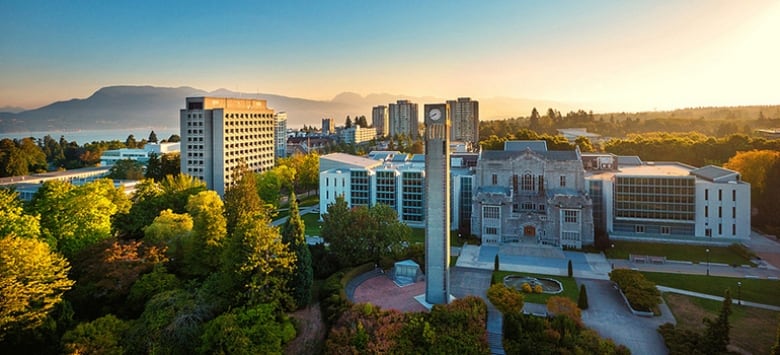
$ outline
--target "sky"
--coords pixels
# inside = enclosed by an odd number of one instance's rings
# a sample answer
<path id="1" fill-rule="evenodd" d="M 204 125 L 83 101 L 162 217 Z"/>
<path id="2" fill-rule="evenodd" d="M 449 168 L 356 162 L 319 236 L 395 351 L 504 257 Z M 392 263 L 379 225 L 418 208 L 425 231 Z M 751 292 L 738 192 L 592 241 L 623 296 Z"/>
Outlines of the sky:
<path id="1" fill-rule="evenodd" d="M 657 110 L 688 107 L 763 104 L 780 104 L 777 86 L 780 81 L 780 2 L 772 0 L 588 1 L 438 1 L 375 1 L 371 0 L 297 1 L 113 1 L 1 0 L 0 5 L 0 106 L 35 108 L 55 101 L 87 97 L 103 86 L 120 85 L 189 86 L 206 90 L 226 89 L 326 100 L 346 91 L 365 95 L 373 93 L 443 97 L 507 97 L 551 100 L 579 104 L 596 112 Z"/>

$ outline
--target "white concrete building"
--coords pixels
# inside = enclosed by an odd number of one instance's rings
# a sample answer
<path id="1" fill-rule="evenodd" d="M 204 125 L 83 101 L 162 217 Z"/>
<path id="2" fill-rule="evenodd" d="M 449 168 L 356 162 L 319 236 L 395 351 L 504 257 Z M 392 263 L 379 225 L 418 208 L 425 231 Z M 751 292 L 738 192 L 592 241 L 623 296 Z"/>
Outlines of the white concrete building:
<path id="1" fill-rule="evenodd" d="M 188 97 L 186 101 L 186 107 L 180 111 L 181 151 L 181 172 L 203 180 L 209 189 L 215 190 L 220 196 L 224 196 L 225 191 L 233 182 L 233 174 L 242 163 L 251 171 L 260 172 L 270 169 L 274 166 L 274 136 L 275 124 L 274 111 L 268 107 L 265 100 L 208 97 Z"/>
<path id="2" fill-rule="evenodd" d="M 590 162 L 600 159 L 602 163 L 585 163 L 589 170 L 587 176 L 589 192 L 594 200 L 594 217 L 596 228 L 608 234 L 612 239 L 666 241 L 683 243 L 726 244 L 748 240 L 750 233 L 750 185 L 742 181 L 738 172 L 714 166 L 698 168 L 675 162 L 643 162 L 637 157 L 617 157 L 607 154 L 584 154 L 583 159 Z"/>
<path id="3" fill-rule="evenodd" d="M 377 136 L 375 128 L 363 128 L 359 126 L 353 126 L 353 127 L 341 129 L 339 132 L 339 138 L 342 143 L 351 144 L 358 144 L 371 141 L 373 139 Z"/>
<path id="4" fill-rule="evenodd" d="M 175 142 L 173 143 L 146 143 L 143 149 L 138 149 L 124 148 L 113 150 L 109 150 L 105 151 L 101 154 L 100 165 L 109 167 L 114 165 L 118 160 L 134 160 L 146 164 L 151 156 L 153 154 L 160 155 L 168 153 L 179 152 L 180 148 L 180 142 Z"/>

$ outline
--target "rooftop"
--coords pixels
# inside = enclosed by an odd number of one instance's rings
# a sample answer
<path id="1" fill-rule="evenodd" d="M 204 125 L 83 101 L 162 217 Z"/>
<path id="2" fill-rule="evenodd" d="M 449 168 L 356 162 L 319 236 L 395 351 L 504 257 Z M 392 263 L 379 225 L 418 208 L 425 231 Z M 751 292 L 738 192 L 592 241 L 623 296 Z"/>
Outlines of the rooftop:
<path id="1" fill-rule="evenodd" d="M 690 173 L 698 177 L 712 181 L 716 181 L 733 180 L 738 181 L 739 174 L 735 171 L 719 167 L 712 165 L 707 166 L 692 170 Z"/>
<path id="2" fill-rule="evenodd" d="M 326 155 L 320 156 L 320 160 L 324 159 L 336 162 L 350 165 L 354 167 L 370 168 L 381 164 L 381 162 L 376 160 L 354 155 L 343 153 L 332 153 Z"/>

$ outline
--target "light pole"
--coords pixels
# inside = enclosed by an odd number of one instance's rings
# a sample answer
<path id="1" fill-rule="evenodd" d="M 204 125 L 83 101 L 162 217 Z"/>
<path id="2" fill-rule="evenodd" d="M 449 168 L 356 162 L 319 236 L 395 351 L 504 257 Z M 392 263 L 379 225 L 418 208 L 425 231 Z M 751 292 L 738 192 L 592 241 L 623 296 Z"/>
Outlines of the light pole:
<path id="1" fill-rule="evenodd" d="M 707 247 L 706 251 L 707 259 L 707 266 L 706 275 L 708 276 L 710 275 L 710 271 L 709 269 L 710 265 L 710 261 L 709 254 L 710 251 Z"/>
<path id="2" fill-rule="evenodd" d="M 737 282 L 738 288 L 738 305 L 741 305 L 741 281 L 739 281 Z"/>

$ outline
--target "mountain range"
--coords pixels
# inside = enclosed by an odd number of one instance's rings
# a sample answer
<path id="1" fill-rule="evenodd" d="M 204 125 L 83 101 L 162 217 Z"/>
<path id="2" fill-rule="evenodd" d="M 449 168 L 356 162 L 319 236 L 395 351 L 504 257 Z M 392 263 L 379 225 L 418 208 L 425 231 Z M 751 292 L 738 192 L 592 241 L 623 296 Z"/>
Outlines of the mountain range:
<path id="1" fill-rule="evenodd" d="M 221 89 L 210 92 L 192 87 L 180 87 L 176 88 L 145 86 L 108 86 L 98 90 L 88 98 L 55 102 L 36 109 L 24 110 L 14 107 L 0 108 L 7 112 L 0 112 L 0 133 L 137 128 L 179 128 L 179 112 L 188 96 L 208 96 L 265 99 L 276 112 L 285 111 L 288 115 L 288 127 L 300 127 L 304 125 L 319 126 L 323 117 L 333 117 L 339 123 L 344 122 L 347 115 L 354 117 L 364 115 L 370 120 L 372 106 L 386 105 L 397 100 L 406 99 L 419 104 L 422 111 L 422 104 L 442 102 L 456 98 L 422 97 L 387 94 L 372 94 L 365 96 L 349 92 L 342 93 L 329 100 L 316 100 L 261 93 L 244 93 Z M 529 115 L 534 106 L 541 112 L 552 107 L 564 112 L 578 108 L 560 102 L 502 97 L 484 98 L 472 97 L 480 103 L 480 119 L 487 120 Z"/>

